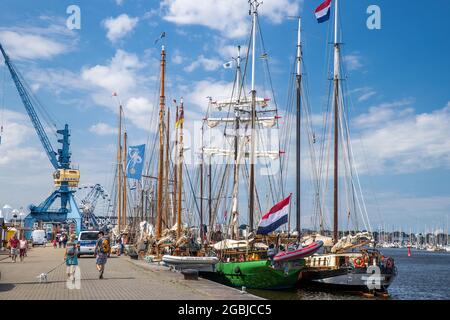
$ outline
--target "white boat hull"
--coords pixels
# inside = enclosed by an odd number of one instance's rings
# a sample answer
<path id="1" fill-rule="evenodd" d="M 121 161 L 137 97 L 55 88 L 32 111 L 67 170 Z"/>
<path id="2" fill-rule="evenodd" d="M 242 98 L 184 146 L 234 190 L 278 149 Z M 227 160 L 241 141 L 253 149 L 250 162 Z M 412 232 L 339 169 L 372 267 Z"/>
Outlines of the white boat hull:
<path id="1" fill-rule="evenodd" d="M 215 272 L 215 264 L 219 262 L 219 259 L 216 257 L 197 257 L 183 256 L 179 256 L 163 255 L 162 260 L 165 264 L 174 268 L 177 270 L 193 269 L 204 272 Z"/>

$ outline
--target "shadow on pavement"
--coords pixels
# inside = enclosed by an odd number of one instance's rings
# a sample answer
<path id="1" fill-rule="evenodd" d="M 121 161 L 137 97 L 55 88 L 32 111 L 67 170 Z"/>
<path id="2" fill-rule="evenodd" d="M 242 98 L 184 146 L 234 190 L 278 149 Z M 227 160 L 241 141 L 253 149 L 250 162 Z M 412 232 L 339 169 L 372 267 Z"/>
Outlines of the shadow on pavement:
<path id="1" fill-rule="evenodd" d="M 14 287 L 15 289 L 15 285 L 10 283 L 1 283 L 0 286 L 0 292 L 9 291 L 13 289 Z"/>
<path id="2" fill-rule="evenodd" d="M 106 275 L 103 279 L 93 278 L 81 279 L 82 282 L 89 281 L 96 281 L 115 280 L 134 280 L 137 278 L 133 277 L 106 277 Z M 48 281 L 40 283 L 39 281 L 18 282 L 15 283 L 15 285 L 34 285 L 39 284 L 43 285 L 55 283 L 65 283 L 67 282 L 66 278 L 65 280 L 60 280 Z M 2 285 L 10 285 L 15 286 L 12 284 L 0 284 L 0 291 L 2 291 Z M 13 288 L 9 289 L 10 290 Z"/>

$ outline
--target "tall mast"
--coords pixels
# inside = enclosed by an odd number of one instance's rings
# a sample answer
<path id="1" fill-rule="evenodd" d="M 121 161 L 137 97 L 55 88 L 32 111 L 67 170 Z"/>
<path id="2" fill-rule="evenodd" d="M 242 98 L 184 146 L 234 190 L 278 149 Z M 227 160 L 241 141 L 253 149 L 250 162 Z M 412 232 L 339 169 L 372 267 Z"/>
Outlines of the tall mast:
<path id="1" fill-rule="evenodd" d="M 119 115 L 118 138 L 117 161 L 117 192 L 118 202 L 117 206 L 118 210 L 118 230 L 120 234 L 122 227 L 122 150 L 121 146 L 122 136 L 121 130 L 122 124 L 122 106 L 120 103 L 119 108 Z"/>
<path id="2" fill-rule="evenodd" d="M 178 189 L 177 220 L 177 238 L 178 240 L 181 236 L 181 223 L 182 189 L 182 183 L 183 161 L 183 126 L 184 118 L 183 99 L 181 99 L 180 106 L 179 129 L 180 127 L 179 140 L 179 157 L 178 162 L 179 160 L 178 177 Z"/>
<path id="3" fill-rule="evenodd" d="M 296 79 L 297 83 L 296 90 L 296 114 L 297 112 L 296 119 L 296 161 L 297 165 L 296 176 L 296 227 L 298 234 L 298 239 L 302 238 L 301 237 L 301 226 L 300 222 L 301 214 L 301 200 L 300 196 L 301 190 L 301 84 L 302 80 L 301 69 L 302 52 L 301 37 L 301 18 L 298 18 L 298 30 L 297 53 L 297 64 Z"/>
<path id="4" fill-rule="evenodd" d="M 338 240 L 338 168 L 338 163 L 339 129 L 339 92 L 340 70 L 340 44 L 338 41 L 338 7 L 339 1 L 337 0 L 335 2 L 335 24 L 334 47 L 334 74 L 333 78 L 334 88 L 334 207 L 333 211 L 334 211 L 333 217 L 334 221 L 333 236 L 333 241 L 335 244 Z"/>
<path id="5" fill-rule="evenodd" d="M 123 170 L 123 190 L 122 188 L 123 194 L 123 201 L 122 206 L 123 204 L 122 215 L 122 222 L 126 228 L 127 223 L 127 178 L 125 170 Z M 124 138 L 123 159 L 122 163 L 126 163 L 127 153 L 127 133 L 125 130 L 124 134 Z M 126 165 L 123 165 L 123 168 L 126 168 Z"/>
<path id="6" fill-rule="evenodd" d="M 159 147 L 158 170 L 158 176 L 157 199 L 157 210 L 156 233 L 156 239 L 159 240 L 161 236 L 162 222 L 162 195 L 164 172 L 164 122 L 165 104 L 164 87 L 165 65 L 165 51 L 163 45 L 161 52 L 161 58 L 160 65 L 161 69 L 160 84 L 160 100 L 159 123 Z"/>
<path id="7" fill-rule="evenodd" d="M 164 175 L 165 173 L 164 200 L 165 204 L 164 205 L 165 209 L 164 210 L 164 221 L 166 225 L 167 228 L 170 228 L 169 220 L 170 221 L 169 217 L 170 213 L 169 206 L 169 199 L 170 195 L 169 190 L 169 153 L 170 131 L 170 108 L 167 109 L 166 133 L 165 158 L 165 166 Z"/>
<path id="8" fill-rule="evenodd" d="M 177 175 L 178 165 L 178 161 L 174 161 L 173 174 L 173 205 L 172 207 L 173 211 L 172 215 L 173 219 L 172 224 L 174 225 L 176 224 L 177 204 L 177 200 L 176 193 L 178 189 L 177 188 L 177 179 L 178 173 Z M 178 124 L 179 116 L 179 109 L 177 105 L 176 107 L 175 130 L 175 149 L 177 153 L 178 151 L 179 146 L 178 135 L 178 131 L 179 133 L 177 122 Z"/>
<path id="9" fill-rule="evenodd" d="M 203 173 L 204 169 L 203 168 L 204 159 L 203 140 L 203 136 L 204 124 L 202 124 L 201 141 L 202 150 L 201 148 L 200 171 L 200 232 L 201 242 L 203 245 L 204 234 L 203 236 L 204 231 L 203 220 L 203 193 L 204 195 L 203 188 L 203 180 L 204 182 Z"/>
<path id="10" fill-rule="evenodd" d="M 211 155 L 209 156 L 208 171 L 208 207 L 209 213 L 208 211 L 209 221 L 209 235 L 213 234 L 211 232 L 213 227 L 213 223 L 212 204 L 212 170 L 211 159 Z"/>
<path id="11" fill-rule="evenodd" d="M 251 92 L 252 96 L 251 105 L 251 130 L 250 153 L 250 160 L 249 203 L 249 212 L 248 223 L 250 232 L 253 231 L 254 208 L 255 196 L 254 192 L 255 186 L 254 187 L 255 177 L 254 165 L 255 159 L 255 130 L 256 108 L 256 98 L 255 79 L 256 45 L 257 9 L 261 3 L 256 0 L 249 0 L 250 6 L 250 12 L 252 15 L 252 63 L 251 86 Z"/>
<path id="12" fill-rule="evenodd" d="M 240 110 L 239 112 L 240 96 L 240 79 L 241 75 L 240 70 L 240 46 L 238 46 L 238 50 L 236 76 L 236 82 L 238 95 L 237 97 L 235 111 L 235 127 L 234 150 L 234 168 L 233 191 L 232 206 L 231 217 L 230 230 L 232 239 L 236 239 L 238 232 L 238 228 L 237 224 L 238 218 L 238 204 L 239 182 L 239 157 L 240 145 L 239 126 Z"/>

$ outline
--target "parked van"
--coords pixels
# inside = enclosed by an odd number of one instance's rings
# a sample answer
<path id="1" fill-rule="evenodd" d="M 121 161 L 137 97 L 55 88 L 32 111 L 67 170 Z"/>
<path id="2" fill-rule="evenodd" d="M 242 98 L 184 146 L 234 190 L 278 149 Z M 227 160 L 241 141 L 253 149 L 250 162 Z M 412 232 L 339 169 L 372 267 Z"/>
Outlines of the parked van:
<path id="1" fill-rule="evenodd" d="M 78 238 L 78 258 L 82 255 L 94 255 L 95 253 L 95 249 L 96 243 L 98 239 L 98 235 L 99 231 L 81 231 Z"/>
<path id="2" fill-rule="evenodd" d="M 32 246 L 39 245 L 45 245 L 46 241 L 45 239 L 46 235 L 46 234 L 45 230 L 33 230 L 31 235 L 32 245 Z"/>

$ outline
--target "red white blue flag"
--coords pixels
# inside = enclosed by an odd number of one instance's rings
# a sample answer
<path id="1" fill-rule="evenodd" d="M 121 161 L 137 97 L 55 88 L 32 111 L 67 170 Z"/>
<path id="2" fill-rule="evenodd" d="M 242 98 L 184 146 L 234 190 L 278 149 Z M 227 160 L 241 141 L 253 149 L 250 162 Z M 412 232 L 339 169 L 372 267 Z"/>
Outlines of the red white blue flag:
<path id="1" fill-rule="evenodd" d="M 330 19 L 330 9 L 332 0 L 325 0 L 322 4 L 317 7 L 315 11 L 315 15 L 318 22 L 318 23 L 322 23 Z"/>
<path id="2" fill-rule="evenodd" d="M 282 225 L 288 222 L 289 205 L 292 194 L 290 194 L 287 198 L 278 203 L 271 208 L 269 212 L 262 217 L 257 230 L 257 234 L 267 234 L 275 230 Z"/>

